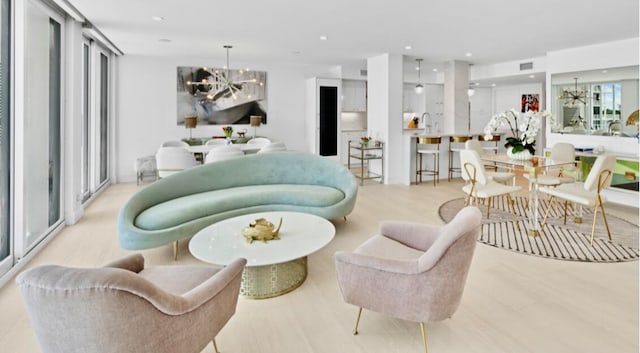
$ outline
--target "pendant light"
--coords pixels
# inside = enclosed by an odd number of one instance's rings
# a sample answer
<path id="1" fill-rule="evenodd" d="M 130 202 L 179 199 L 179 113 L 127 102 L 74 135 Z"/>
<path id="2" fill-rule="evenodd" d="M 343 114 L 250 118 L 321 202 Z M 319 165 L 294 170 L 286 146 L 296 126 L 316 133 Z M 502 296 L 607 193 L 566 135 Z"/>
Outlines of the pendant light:
<path id="1" fill-rule="evenodd" d="M 418 69 L 418 83 L 415 87 L 415 93 L 419 95 L 423 93 L 424 87 L 420 82 L 420 73 L 421 69 L 420 68 L 420 64 L 423 59 L 416 59 L 418 66 L 417 71 Z"/>

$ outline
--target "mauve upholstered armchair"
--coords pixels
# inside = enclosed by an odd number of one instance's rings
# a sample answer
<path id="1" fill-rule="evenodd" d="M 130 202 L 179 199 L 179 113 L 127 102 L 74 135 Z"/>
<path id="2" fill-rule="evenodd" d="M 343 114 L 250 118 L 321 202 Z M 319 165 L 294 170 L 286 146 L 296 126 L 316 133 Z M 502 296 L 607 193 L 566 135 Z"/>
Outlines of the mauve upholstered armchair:
<path id="1" fill-rule="evenodd" d="M 26 304 L 28 315 L 43 352 L 122 353 L 177 353 L 200 353 L 211 340 L 217 353 L 217 347 L 214 338 L 235 312 L 241 279 L 246 260 L 240 258 L 223 268 L 200 266 L 160 266 L 145 268 L 143 256 L 135 254 L 109 264 L 102 268 L 82 269 L 57 266 L 41 266 L 21 273 L 16 280 L 21 294 Z"/>
<path id="2" fill-rule="evenodd" d="M 424 323 L 443 320 L 451 317 L 459 306 L 475 247 L 477 237 L 481 228 L 481 212 L 475 207 L 470 206 L 462 209 L 451 222 L 443 226 L 433 226 L 424 224 L 397 222 L 385 222 L 381 224 L 379 234 L 372 237 L 352 252 L 337 252 L 335 256 L 338 282 L 344 301 L 359 307 L 354 334 L 357 333 L 362 307 L 371 310 L 404 320 L 419 322 L 422 336 L 424 351 L 427 352 L 426 336 L 424 330 Z"/>

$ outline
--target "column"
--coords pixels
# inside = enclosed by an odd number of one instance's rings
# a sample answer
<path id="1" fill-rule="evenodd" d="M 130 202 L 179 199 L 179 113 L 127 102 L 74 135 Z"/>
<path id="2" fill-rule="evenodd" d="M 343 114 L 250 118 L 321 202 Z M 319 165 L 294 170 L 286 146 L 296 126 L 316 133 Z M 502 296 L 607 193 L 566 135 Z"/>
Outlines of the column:
<path id="1" fill-rule="evenodd" d="M 450 61 L 445 63 L 444 98 L 444 119 L 442 131 L 445 133 L 466 134 L 469 132 L 468 123 L 469 125 L 469 99 L 467 92 L 469 85 L 469 63 L 462 61 Z"/>
<path id="2" fill-rule="evenodd" d="M 403 147 L 402 123 L 403 83 L 403 59 L 401 55 L 388 53 L 367 59 L 367 90 L 368 94 L 367 107 L 367 116 L 368 134 L 375 139 L 379 139 L 385 142 L 384 182 L 387 184 L 392 183 L 404 183 L 405 180 L 409 180 L 408 171 L 404 166 L 408 165 L 407 157 Z M 380 168 L 380 164 L 372 163 L 372 171 L 379 172 L 376 168 Z"/>

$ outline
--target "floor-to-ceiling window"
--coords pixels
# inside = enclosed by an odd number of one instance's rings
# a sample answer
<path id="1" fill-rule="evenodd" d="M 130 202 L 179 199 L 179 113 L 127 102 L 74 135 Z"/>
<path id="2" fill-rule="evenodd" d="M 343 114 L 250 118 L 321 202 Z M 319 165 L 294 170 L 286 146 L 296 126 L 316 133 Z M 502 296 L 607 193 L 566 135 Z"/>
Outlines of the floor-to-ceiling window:
<path id="1" fill-rule="evenodd" d="M 0 0 L 0 275 L 9 270 L 13 264 L 13 259 L 12 242 L 10 230 L 10 180 L 11 176 L 10 171 L 11 156 L 10 151 L 11 142 L 10 117 L 10 35 L 11 28 L 10 23 L 10 0 Z"/>
<path id="2" fill-rule="evenodd" d="M 108 115 L 109 99 L 108 95 L 109 89 L 109 62 L 108 57 L 104 52 L 100 52 L 100 66 L 99 70 L 100 75 L 99 86 L 100 97 L 99 102 L 99 115 L 100 127 L 99 136 L 100 154 L 99 158 L 100 162 L 99 184 L 102 185 L 107 181 L 108 177 L 108 127 Z"/>
<path id="3" fill-rule="evenodd" d="M 91 196 L 109 181 L 109 139 L 110 99 L 109 95 L 110 85 L 110 52 L 93 39 L 86 38 L 83 42 L 83 91 L 82 102 L 83 106 L 82 127 L 81 162 L 81 192 L 84 202 L 89 200 Z"/>
<path id="4" fill-rule="evenodd" d="M 91 196 L 90 187 L 90 170 L 91 120 L 91 72 L 90 40 L 85 38 L 83 42 L 83 55 L 82 60 L 83 64 L 82 75 L 83 84 L 82 97 L 82 139 L 80 147 L 81 151 L 81 185 L 80 189 L 83 202 L 87 200 Z"/>
<path id="5" fill-rule="evenodd" d="M 62 17 L 46 7 L 39 1 L 26 1 L 25 45 L 24 100 L 24 122 L 22 134 L 24 140 L 18 148 L 23 149 L 23 208 L 21 253 L 25 253 L 62 221 L 61 198 L 61 165 L 62 161 L 61 136 L 62 131 L 61 126 L 62 56 Z"/>

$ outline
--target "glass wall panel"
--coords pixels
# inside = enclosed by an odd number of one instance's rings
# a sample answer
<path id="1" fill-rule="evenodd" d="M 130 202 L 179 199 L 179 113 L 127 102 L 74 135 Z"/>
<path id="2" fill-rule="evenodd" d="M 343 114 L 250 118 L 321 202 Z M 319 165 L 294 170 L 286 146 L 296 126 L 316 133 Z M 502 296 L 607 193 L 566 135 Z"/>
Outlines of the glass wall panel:
<path id="1" fill-rule="evenodd" d="M 25 80 L 23 148 L 24 152 L 24 251 L 50 231 L 51 226 L 60 221 L 61 151 L 60 141 L 61 137 L 61 106 L 60 102 L 61 82 L 61 24 L 56 21 L 41 7 L 27 1 L 26 7 L 27 11 L 25 30 Z"/>
<path id="2" fill-rule="evenodd" d="M 90 76 L 90 44 L 86 41 L 83 45 L 83 70 L 82 115 L 82 130 L 81 153 L 81 194 L 84 202 L 88 199 L 90 195 L 89 185 L 90 169 L 90 160 L 89 158 L 90 152 L 89 148 L 90 144 L 90 113 L 91 109 L 90 94 L 91 81 Z"/>
<path id="3" fill-rule="evenodd" d="M 1 0 L 0 5 L 0 119 L 0 264 L 10 260 L 11 263 L 4 265 L 0 265 L 0 275 L 4 272 L 12 265 L 12 260 L 10 258 L 12 254 L 10 228 L 10 162 L 10 111 L 9 107 L 10 99 L 10 30 L 10 0 Z"/>
<path id="4" fill-rule="evenodd" d="M 52 19 L 50 19 L 49 46 L 49 115 L 49 189 L 49 219 L 48 226 L 54 225 L 60 218 L 61 154 L 61 32 L 60 24 Z"/>
<path id="5" fill-rule="evenodd" d="M 104 183 L 108 177 L 108 88 L 109 76 L 108 69 L 109 61 L 107 56 L 101 53 L 100 56 L 100 95 L 99 108 L 100 130 L 100 184 Z"/>

